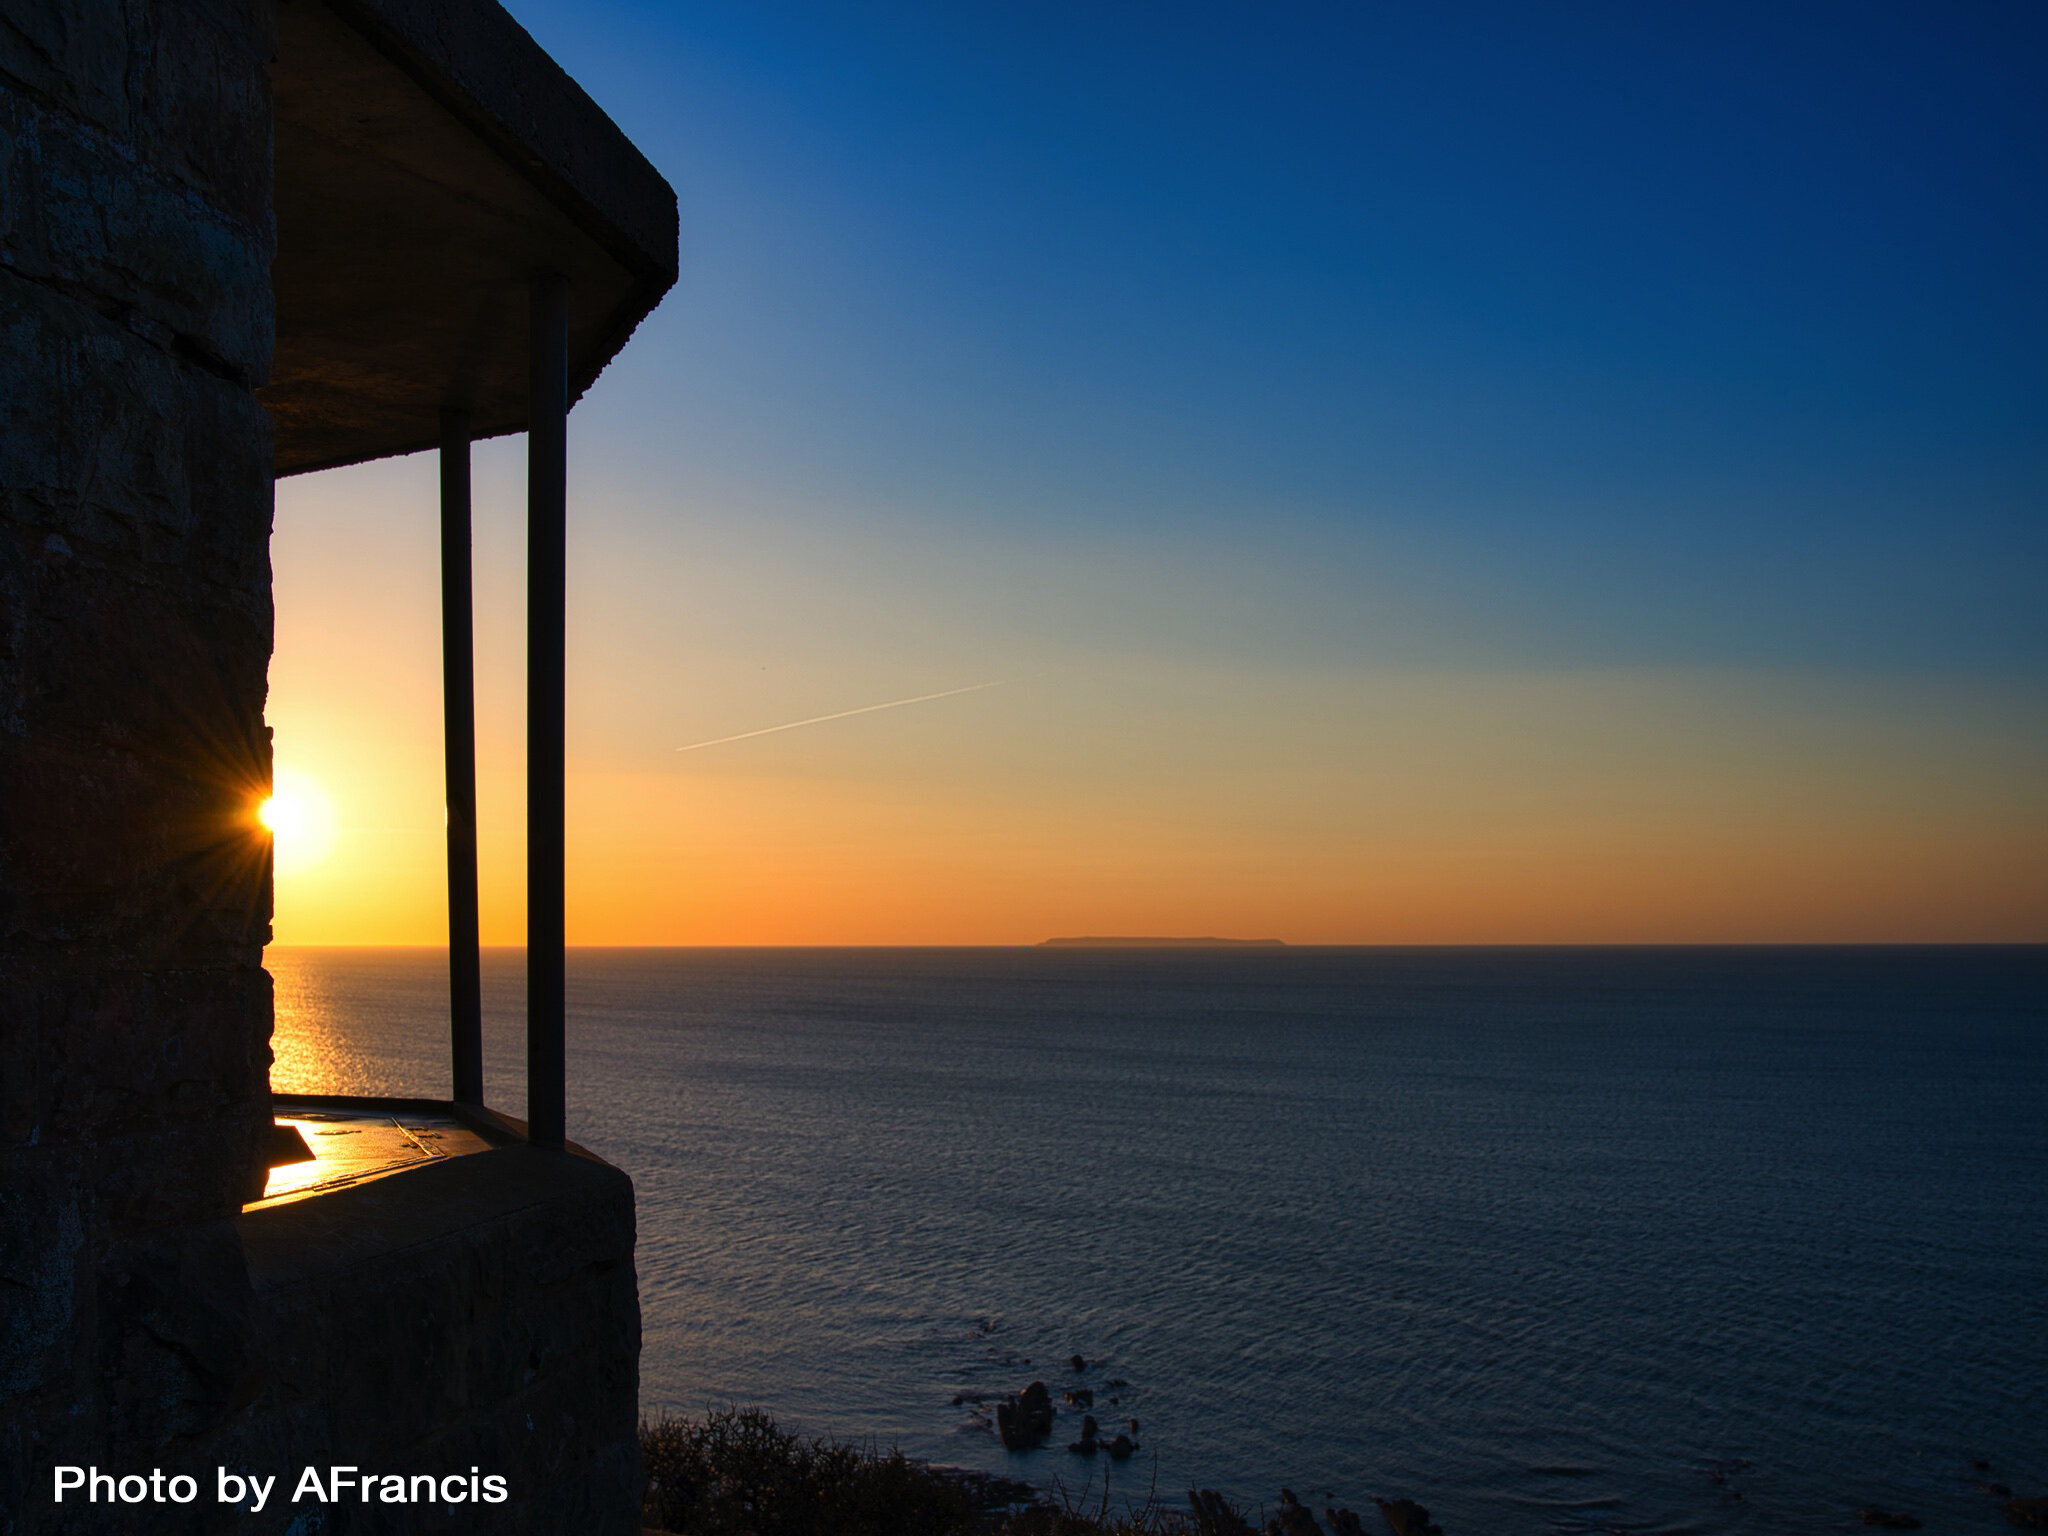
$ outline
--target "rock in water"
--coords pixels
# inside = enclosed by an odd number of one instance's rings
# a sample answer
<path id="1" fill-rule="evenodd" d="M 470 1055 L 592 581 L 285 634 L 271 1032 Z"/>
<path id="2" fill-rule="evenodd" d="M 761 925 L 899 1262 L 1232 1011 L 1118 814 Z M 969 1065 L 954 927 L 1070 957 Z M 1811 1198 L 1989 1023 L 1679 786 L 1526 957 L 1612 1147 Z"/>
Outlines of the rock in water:
<path id="1" fill-rule="evenodd" d="M 1077 1353 L 1070 1356 L 1069 1361 L 1070 1368 L 1076 1373 L 1083 1373 L 1087 1367 L 1087 1362 L 1084 1356 Z"/>
<path id="2" fill-rule="evenodd" d="M 2009 1524 L 2022 1529 L 2048 1530 L 2048 1497 L 2014 1498 L 2004 1504 L 2003 1511 Z"/>
<path id="3" fill-rule="evenodd" d="M 1388 1500 L 1376 1498 L 1374 1502 L 1382 1514 L 1393 1536 L 1442 1536 L 1441 1528 L 1431 1522 L 1427 1508 L 1407 1498 Z"/>
<path id="4" fill-rule="evenodd" d="M 999 1433 L 1006 1449 L 1016 1451 L 1033 1449 L 1043 1444 L 1051 1431 L 1053 1410 L 1048 1389 L 1043 1382 L 1033 1382 L 1020 1394 L 1014 1395 L 998 1406 L 996 1411 Z"/>

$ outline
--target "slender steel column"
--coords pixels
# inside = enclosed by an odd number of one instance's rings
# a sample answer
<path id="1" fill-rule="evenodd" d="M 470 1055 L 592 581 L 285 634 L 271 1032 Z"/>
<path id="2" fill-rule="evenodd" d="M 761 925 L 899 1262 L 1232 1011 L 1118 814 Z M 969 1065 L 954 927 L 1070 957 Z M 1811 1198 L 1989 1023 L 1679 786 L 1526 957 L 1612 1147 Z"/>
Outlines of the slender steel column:
<path id="1" fill-rule="evenodd" d="M 531 291 L 528 462 L 529 613 L 528 618 L 528 1137 L 535 1146 L 561 1147 L 566 1133 L 564 1010 L 565 928 L 565 733 L 567 286 L 560 275 L 546 274 L 536 278 Z"/>
<path id="2" fill-rule="evenodd" d="M 467 411 L 443 410 L 440 455 L 441 550 L 451 1038 L 454 1099 L 481 1106 L 484 1092 L 482 1049 L 478 901 L 472 554 L 471 439 Z"/>

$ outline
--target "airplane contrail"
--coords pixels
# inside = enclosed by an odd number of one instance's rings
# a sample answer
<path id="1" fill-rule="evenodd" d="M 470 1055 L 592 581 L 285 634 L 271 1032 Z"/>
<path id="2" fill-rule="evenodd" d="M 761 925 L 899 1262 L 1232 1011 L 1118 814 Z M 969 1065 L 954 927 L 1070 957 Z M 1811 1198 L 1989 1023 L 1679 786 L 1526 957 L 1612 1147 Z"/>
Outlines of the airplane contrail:
<path id="1" fill-rule="evenodd" d="M 695 743 L 674 749 L 679 752 L 686 752 L 862 714 L 954 696 L 1004 685 L 1007 679 L 871 705 Z"/>

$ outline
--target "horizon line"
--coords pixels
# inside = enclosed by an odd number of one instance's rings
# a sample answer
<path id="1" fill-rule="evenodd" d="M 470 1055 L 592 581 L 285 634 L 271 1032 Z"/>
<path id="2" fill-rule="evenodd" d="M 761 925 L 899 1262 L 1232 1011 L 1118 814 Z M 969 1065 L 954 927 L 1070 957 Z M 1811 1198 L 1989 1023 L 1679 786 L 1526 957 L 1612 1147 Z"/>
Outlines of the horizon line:
<path id="1" fill-rule="evenodd" d="M 563 946 L 569 950 L 932 950 L 1055 950 L 1124 949 L 1172 953 L 1192 950 L 1247 951 L 1358 949 L 1408 950 L 1419 949 L 1518 950 L 1567 949 L 1765 949 L 2048 948 L 2048 937 L 2023 939 L 1814 939 L 1764 940 L 1598 940 L 1542 941 L 1491 940 L 1282 942 L 1275 944 L 1170 945 L 1144 944 L 1051 945 L 1044 941 L 840 943 L 574 943 Z M 268 943 L 263 949 L 333 949 L 446 951 L 447 943 L 297 941 Z M 480 944 L 482 950 L 526 950 L 525 943 Z"/>

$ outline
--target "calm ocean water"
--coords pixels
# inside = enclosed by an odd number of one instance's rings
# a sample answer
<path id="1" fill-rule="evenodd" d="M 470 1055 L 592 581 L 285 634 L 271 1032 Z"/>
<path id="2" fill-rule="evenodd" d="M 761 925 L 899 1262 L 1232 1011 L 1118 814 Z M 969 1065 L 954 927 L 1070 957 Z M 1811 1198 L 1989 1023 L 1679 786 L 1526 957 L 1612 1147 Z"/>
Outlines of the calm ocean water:
<path id="1" fill-rule="evenodd" d="M 1143 1454 L 1115 1470 L 1113 1499 L 1213 1485 L 1255 1505 L 1289 1485 L 1315 1505 L 1405 1494 L 1427 1503 L 1452 1536 L 1542 1532 L 1800 1532 L 1852 1528 L 1864 1503 L 1907 1509 L 1941 1532 L 2007 1530 L 1982 1481 L 2048 1494 L 2048 949 L 2013 950 L 578 951 L 570 956 L 570 1132 L 637 1182 L 646 1409 L 758 1404 L 803 1429 L 1099 1493 L 1107 1467 L 1057 1449 L 1007 1456 L 970 1401 L 1027 1384 L 1092 1385 L 1104 1427 L 1138 1417 Z M 279 1089 L 446 1096 L 445 959 L 438 951 L 276 950 Z M 490 1098 L 521 1112 L 521 954 L 486 954 Z"/>

